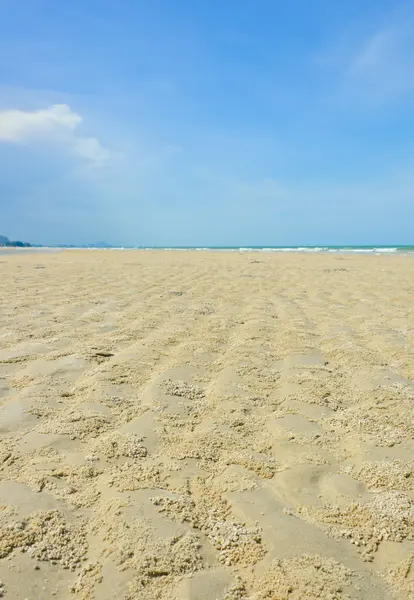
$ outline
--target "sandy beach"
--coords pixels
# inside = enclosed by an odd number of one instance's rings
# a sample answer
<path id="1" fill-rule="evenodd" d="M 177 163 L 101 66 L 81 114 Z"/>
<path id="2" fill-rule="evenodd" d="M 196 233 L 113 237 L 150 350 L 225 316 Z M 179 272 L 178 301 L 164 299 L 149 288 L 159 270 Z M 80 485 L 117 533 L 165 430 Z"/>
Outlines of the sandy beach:
<path id="1" fill-rule="evenodd" d="M 14 600 L 62 599 L 129 600 L 408 600 L 414 597 L 414 260 L 411 256 L 317 255 L 247 252 L 73 251 L 0 255 L 0 595 Z"/>

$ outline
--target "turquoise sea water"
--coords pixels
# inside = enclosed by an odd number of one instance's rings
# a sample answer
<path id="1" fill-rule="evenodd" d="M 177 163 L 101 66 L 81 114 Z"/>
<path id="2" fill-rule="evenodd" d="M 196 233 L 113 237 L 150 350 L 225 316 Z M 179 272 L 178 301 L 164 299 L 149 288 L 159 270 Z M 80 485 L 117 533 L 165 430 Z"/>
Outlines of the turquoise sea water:
<path id="1" fill-rule="evenodd" d="M 247 252 L 251 251 L 262 252 L 282 252 L 325 253 L 359 253 L 378 254 L 407 253 L 414 253 L 414 246 L 383 246 L 379 245 L 373 246 L 364 245 L 362 246 L 198 246 L 178 246 L 162 247 L 156 246 L 134 247 L 134 249 L 161 250 L 174 250 L 189 251 L 193 250 L 208 251 L 228 251 Z M 132 249 L 127 247 L 118 249 Z"/>

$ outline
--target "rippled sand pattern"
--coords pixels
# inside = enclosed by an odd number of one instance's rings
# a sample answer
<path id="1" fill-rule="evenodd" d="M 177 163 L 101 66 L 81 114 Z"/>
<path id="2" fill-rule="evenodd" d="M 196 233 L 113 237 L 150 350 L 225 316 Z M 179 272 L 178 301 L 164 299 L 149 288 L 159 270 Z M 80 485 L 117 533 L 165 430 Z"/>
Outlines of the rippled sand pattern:
<path id="1" fill-rule="evenodd" d="M 414 259 L 408 256 L 280 255 L 262 253 L 69 251 L 55 254 L 0 255 L 0 595 L 10 599 L 277 600 L 411 599 L 414 593 Z"/>

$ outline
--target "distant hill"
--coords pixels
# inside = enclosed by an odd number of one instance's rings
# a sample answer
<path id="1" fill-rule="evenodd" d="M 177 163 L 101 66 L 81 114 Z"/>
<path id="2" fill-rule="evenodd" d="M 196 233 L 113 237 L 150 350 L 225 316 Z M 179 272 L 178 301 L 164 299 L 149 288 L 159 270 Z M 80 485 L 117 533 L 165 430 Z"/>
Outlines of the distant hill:
<path id="1" fill-rule="evenodd" d="M 26 242 L 18 241 L 13 241 L 9 240 L 6 236 L 0 235 L 0 246 L 11 247 L 31 247 L 31 244 Z"/>
<path id="2" fill-rule="evenodd" d="M 76 245 L 72 244 L 60 244 L 55 247 L 63 248 L 76 249 L 76 248 L 87 249 L 110 249 L 114 247 L 104 241 L 95 243 L 87 244 Z"/>
<path id="3" fill-rule="evenodd" d="M 88 247 L 93 248 L 110 249 L 112 246 L 106 242 L 105 241 L 101 241 L 93 244 L 89 244 Z"/>
<path id="4" fill-rule="evenodd" d="M 57 244 L 56 247 L 63 248 L 81 248 L 104 249 L 109 249 L 113 247 L 105 241 L 101 241 L 96 243 L 81 245 L 76 246 L 72 244 Z M 18 241 L 14 241 L 10 240 L 7 236 L 0 235 L 0 247 L 44 247 L 41 245 L 37 245 L 31 244 L 27 242 Z"/>

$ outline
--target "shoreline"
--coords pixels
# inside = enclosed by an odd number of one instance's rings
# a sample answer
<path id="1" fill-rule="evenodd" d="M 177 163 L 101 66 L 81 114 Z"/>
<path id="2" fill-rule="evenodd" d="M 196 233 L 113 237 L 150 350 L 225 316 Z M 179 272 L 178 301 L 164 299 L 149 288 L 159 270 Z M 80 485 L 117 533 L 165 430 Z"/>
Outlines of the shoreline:
<path id="1" fill-rule="evenodd" d="M 253 253 L 296 254 L 355 255 L 397 255 L 397 256 L 414 254 L 414 246 L 377 246 L 333 247 L 306 246 L 292 247 L 240 247 L 236 246 L 232 247 L 221 247 L 217 246 L 205 247 L 113 247 L 105 248 L 83 247 L 48 247 L 19 248 L 0 247 L 0 252 L 4 254 L 16 253 L 15 254 L 50 252 L 71 251 L 133 251 L 148 252 L 152 251 L 173 252 L 218 252 Z"/>

